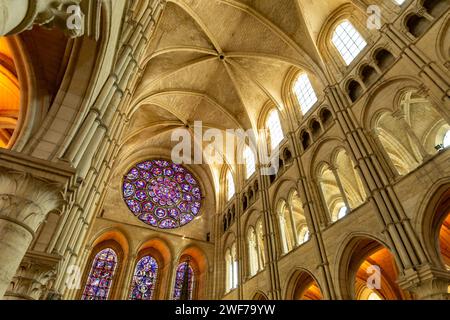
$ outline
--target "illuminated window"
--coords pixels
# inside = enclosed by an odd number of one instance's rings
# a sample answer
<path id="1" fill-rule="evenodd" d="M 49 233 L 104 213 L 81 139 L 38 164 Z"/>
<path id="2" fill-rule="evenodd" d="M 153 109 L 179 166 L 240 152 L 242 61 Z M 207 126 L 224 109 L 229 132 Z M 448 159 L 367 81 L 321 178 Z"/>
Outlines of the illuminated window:
<path id="1" fill-rule="evenodd" d="M 289 252 L 294 248 L 295 244 L 295 239 L 293 238 L 292 221 L 292 217 L 290 212 L 284 201 L 280 206 L 278 210 L 279 210 L 278 215 L 279 219 L 280 235 L 281 236 L 283 253 L 285 254 Z"/>
<path id="2" fill-rule="evenodd" d="M 298 100 L 302 111 L 305 115 L 314 105 L 318 100 L 316 94 L 314 90 L 307 74 L 303 72 L 297 79 L 294 85 L 294 92 Z"/>
<path id="3" fill-rule="evenodd" d="M 373 292 L 368 296 L 367 300 L 382 300 L 379 295 L 374 292 Z"/>
<path id="4" fill-rule="evenodd" d="M 264 235 L 262 220 L 260 218 L 256 225 L 256 233 L 258 252 L 258 258 L 259 270 L 263 270 L 265 266 L 265 260 L 264 243 L 264 239 L 263 235 Z"/>
<path id="5" fill-rule="evenodd" d="M 309 240 L 310 236 L 309 230 L 305 230 L 307 231 L 305 232 L 303 238 L 303 242 L 307 242 Z"/>
<path id="6" fill-rule="evenodd" d="M 232 264 L 232 260 L 230 248 L 229 250 L 228 248 L 225 254 L 226 270 L 226 290 L 227 292 L 231 290 L 232 289 L 233 277 L 232 268 L 233 268 Z"/>
<path id="7" fill-rule="evenodd" d="M 246 177 L 247 179 L 252 176 L 256 169 L 256 161 L 254 153 L 248 145 L 246 145 L 243 153 L 245 163 L 246 171 Z"/>
<path id="8" fill-rule="evenodd" d="M 237 253 L 236 244 L 235 242 L 232 246 L 231 250 L 232 268 L 232 289 L 237 288 L 238 284 L 238 266 Z"/>
<path id="9" fill-rule="evenodd" d="M 233 178 L 231 170 L 228 170 L 226 177 L 227 196 L 227 200 L 229 200 L 234 196 L 235 192 L 235 187 Z"/>
<path id="10" fill-rule="evenodd" d="M 184 226 L 193 220 L 200 213 L 202 194 L 198 183 L 193 174 L 181 165 L 164 160 L 150 160 L 139 163 L 130 169 L 123 179 L 123 198 L 130 211 L 143 222 L 153 227 L 157 227 L 163 229 L 172 229 Z"/>
<path id="11" fill-rule="evenodd" d="M 279 215 L 280 231 L 283 249 L 283 253 L 287 253 L 289 250 L 288 245 L 287 232 L 287 228 L 285 219 L 283 215 Z"/>
<path id="12" fill-rule="evenodd" d="M 227 292 L 238 287 L 238 267 L 237 256 L 236 245 L 234 242 L 231 247 L 231 249 L 227 249 L 226 252 L 225 256 L 226 264 L 226 288 Z"/>
<path id="13" fill-rule="evenodd" d="M 302 244 L 308 241 L 310 237 L 310 233 L 308 228 L 309 227 L 305 226 L 301 228 L 299 235 L 299 243 Z"/>
<path id="14" fill-rule="evenodd" d="M 153 257 L 149 256 L 145 256 L 137 262 L 135 269 L 130 297 L 131 300 L 152 300 L 156 284 L 157 279 L 158 267 L 157 261 Z"/>
<path id="15" fill-rule="evenodd" d="M 250 227 L 247 236 L 248 252 L 250 277 L 251 276 L 255 275 L 258 271 L 259 270 L 258 265 L 258 259 L 257 240 L 256 233 L 253 227 Z"/>
<path id="16" fill-rule="evenodd" d="M 443 144 L 444 148 L 450 147 L 450 130 L 448 130 L 445 135 L 443 140 Z"/>
<path id="17" fill-rule="evenodd" d="M 84 291 L 82 296 L 82 300 L 107 300 L 110 292 L 114 275 L 117 265 L 118 260 L 117 255 L 111 248 L 106 248 L 98 253 L 95 257 L 90 271 Z"/>
<path id="18" fill-rule="evenodd" d="M 176 271 L 176 275 L 173 296 L 173 300 L 192 300 L 192 296 L 194 287 L 194 272 L 188 261 L 186 261 L 179 264 Z"/>
<path id="19" fill-rule="evenodd" d="M 341 207 L 339 211 L 337 216 L 338 220 L 343 218 L 344 217 L 345 217 L 348 212 L 348 208 L 344 206 L 342 207 Z"/>
<path id="20" fill-rule="evenodd" d="M 270 142 L 271 148 L 272 150 L 276 148 L 281 142 L 284 138 L 284 135 L 282 129 L 281 124 L 278 113 L 276 109 L 273 109 L 268 115 L 266 123 L 266 127 L 268 128 L 270 137 Z"/>
<path id="21" fill-rule="evenodd" d="M 336 27 L 332 40 L 337 49 L 348 66 L 356 58 L 362 50 L 366 47 L 367 43 L 361 35 L 348 20 L 345 20 Z"/>

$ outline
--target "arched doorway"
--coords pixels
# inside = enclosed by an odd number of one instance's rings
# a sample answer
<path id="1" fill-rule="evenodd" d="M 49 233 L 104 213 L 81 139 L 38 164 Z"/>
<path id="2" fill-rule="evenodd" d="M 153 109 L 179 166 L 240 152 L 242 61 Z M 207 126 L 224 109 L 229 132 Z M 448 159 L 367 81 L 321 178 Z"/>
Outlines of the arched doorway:
<path id="1" fill-rule="evenodd" d="M 300 271 L 293 275 L 290 281 L 291 285 L 291 293 L 289 298 L 293 300 L 322 300 L 323 298 L 321 290 L 317 282 L 314 278 L 309 272 L 304 271 Z"/>
<path id="2" fill-rule="evenodd" d="M 448 210 L 445 218 L 444 221 L 441 226 L 439 232 L 439 247 L 442 260 L 444 264 L 445 269 L 449 272 L 450 272 L 450 210 Z M 447 291 L 450 295 L 450 283 L 448 283 L 447 290 Z"/>
<path id="3" fill-rule="evenodd" d="M 440 259 L 440 267 L 446 271 L 450 273 L 450 189 L 447 185 L 447 188 L 441 193 L 437 204 L 434 208 L 433 213 L 434 217 L 431 232 L 432 237 L 431 241 L 434 247 L 438 251 L 437 253 Z M 450 293 L 450 280 L 447 284 L 447 293 Z"/>
<path id="4" fill-rule="evenodd" d="M 398 270 L 393 255 L 388 248 L 378 241 L 370 238 L 362 237 L 358 237 L 349 242 L 346 247 L 346 251 L 341 262 L 340 269 L 340 282 L 342 299 L 351 300 L 401 300 L 410 299 L 410 295 L 402 290 L 397 284 L 398 276 Z"/>
<path id="5" fill-rule="evenodd" d="M 448 271 L 450 271 L 450 188 L 448 188 L 442 195 L 438 204 L 435 211 L 436 215 L 435 219 L 437 223 L 437 232 L 435 232 L 435 236 L 438 240 L 438 244 L 439 252 L 442 264 L 444 268 Z"/>
<path id="6" fill-rule="evenodd" d="M 444 221 L 441 226 L 439 233 L 439 243 L 440 253 L 445 267 L 449 272 L 450 270 L 450 212 L 448 212 L 446 217 Z"/>
<path id="7" fill-rule="evenodd" d="M 450 203 L 450 184 L 446 178 L 446 183 L 442 184 L 436 188 L 431 190 L 425 199 L 423 210 L 417 221 L 419 230 L 423 240 L 424 246 L 431 259 L 432 265 L 440 275 L 433 280 L 433 291 L 427 298 L 440 299 L 446 297 L 450 294 Z"/>
<path id="8" fill-rule="evenodd" d="M 259 301 L 264 301 L 268 300 L 267 296 L 264 293 L 260 292 L 256 292 L 258 293 L 254 293 L 256 294 L 254 295 L 252 300 Z"/>

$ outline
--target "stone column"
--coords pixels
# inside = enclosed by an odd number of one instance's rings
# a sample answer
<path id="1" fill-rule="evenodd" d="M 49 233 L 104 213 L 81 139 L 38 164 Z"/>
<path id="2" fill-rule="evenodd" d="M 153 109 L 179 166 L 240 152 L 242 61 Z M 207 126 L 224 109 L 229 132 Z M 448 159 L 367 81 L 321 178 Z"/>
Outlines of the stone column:
<path id="1" fill-rule="evenodd" d="M 426 161 L 432 157 L 425 149 L 425 147 L 417 136 L 410 124 L 407 122 L 406 117 L 404 110 L 398 110 L 391 115 L 398 121 L 398 122 L 405 131 L 409 139 L 412 151 L 418 163 L 420 164 Z"/>
<path id="2" fill-rule="evenodd" d="M 20 264 L 27 251 L 37 229 L 44 220 L 49 212 L 58 208 L 62 203 L 63 198 L 57 186 L 54 184 L 43 179 L 34 177 L 29 174 L 0 167 L 0 298 L 4 295 Z"/>
<path id="3" fill-rule="evenodd" d="M 341 194 L 345 205 L 346 205 L 347 209 L 347 213 L 348 213 L 352 210 L 352 206 L 350 206 L 349 200 L 346 192 L 344 188 L 340 177 L 338 173 L 338 170 L 336 166 L 330 166 L 330 169 L 332 172 L 336 182 L 339 190 Z"/>
<path id="4" fill-rule="evenodd" d="M 301 159 L 302 150 L 299 141 L 296 137 L 295 133 L 291 132 L 289 135 L 295 161 L 299 174 L 299 178 L 297 181 L 297 190 L 302 202 L 305 216 L 310 234 L 310 239 L 314 245 L 314 253 L 317 260 L 317 269 L 319 269 L 321 274 L 321 280 L 319 280 L 319 284 L 321 287 L 321 292 L 325 300 L 335 299 L 335 295 L 325 246 L 323 242 L 321 227 L 321 224 L 326 225 L 328 221 L 325 223 L 324 218 L 317 206 L 318 203 L 316 195 L 310 181 L 306 177 L 305 171 Z M 322 197 L 321 191 L 318 197 Z M 322 199 L 320 203 L 325 203 Z M 328 213 L 328 207 L 326 206 L 326 210 Z"/>
<path id="5" fill-rule="evenodd" d="M 269 176 L 259 173 L 260 189 L 259 191 L 262 199 L 264 231 L 266 242 L 265 240 L 266 252 L 266 265 L 268 268 L 270 288 L 269 297 L 274 300 L 280 299 L 282 298 L 280 278 L 278 268 L 278 243 L 275 229 L 274 216 L 276 215 L 271 207 L 269 191 L 270 185 Z M 259 172 L 262 167 L 259 164 L 258 168 Z"/>

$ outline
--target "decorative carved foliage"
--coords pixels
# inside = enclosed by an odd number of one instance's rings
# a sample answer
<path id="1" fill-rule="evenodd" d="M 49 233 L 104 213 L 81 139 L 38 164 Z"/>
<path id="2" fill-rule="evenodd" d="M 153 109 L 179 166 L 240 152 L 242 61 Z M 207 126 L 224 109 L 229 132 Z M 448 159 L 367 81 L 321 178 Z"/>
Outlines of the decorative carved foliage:
<path id="1" fill-rule="evenodd" d="M 36 300 L 41 299 L 46 299 L 49 290 L 52 286 L 55 280 L 57 272 L 56 267 L 59 260 L 53 257 L 43 257 L 25 256 L 25 257 L 17 271 L 17 272 L 10 284 L 10 286 L 5 295 L 7 297 L 14 297 L 24 299 Z"/>
<path id="2" fill-rule="evenodd" d="M 2 168 L 0 172 L 0 215 L 18 221 L 27 225 L 31 230 L 36 231 L 48 213 L 59 208 L 63 203 L 63 198 L 60 191 L 61 187 L 57 184 L 33 177 L 29 174 L 22 173 Z"/>

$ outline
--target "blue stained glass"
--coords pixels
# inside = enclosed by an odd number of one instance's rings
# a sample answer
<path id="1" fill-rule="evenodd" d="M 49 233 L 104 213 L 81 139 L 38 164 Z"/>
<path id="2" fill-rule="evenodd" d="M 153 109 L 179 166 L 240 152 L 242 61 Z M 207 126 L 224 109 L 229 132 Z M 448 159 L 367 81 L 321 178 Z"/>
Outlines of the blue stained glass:
<path id="1" fill-rule="evenodd" d="M 125 197 L 129 197 L 133 195 L 135 191 L 133 184 L 129 183 L 124 183 L 123 189 L 124 195 Z"/>
<path id="2" fill-rule="evenodd" d="M 193 219 L 192 215 L 188 214 L 186 214 L 181 217 L 181 221 L 185 224 L 186 224 L 193 220 Z"/>
<path id="3" fill-rule="evenodd" d="M 162 221 L 161 222 L 159 226 L 159 227 L 163 229 L 172 229 L 177 227 L 177 223 L 172 219 L 166 219 Z"/>
<path id="4" fill-rule="evenodd" d="M 151 202 L 147 202 L 143 204 L 142 209 L 145 212 L 152 212 L 154 207 L 153 203 Z"/>
<path id="5" fill-rule="evenodd" d="M 140 188 L 142 189 L 146 187 L 146 182 L 142 180 L 139 180 L 135 182 L 135 184 L 136 188 Z"/>
<path id="6" fill-rule="evenodd" d="M 174 172 L 172 169 L 165 169 L 164 172 L 165 175 L 168 176 L 172 176 Z"/>
<path id="7" fill-rule="evenodd" d="M 192 300 L 192 295 L 194 287 L 194 273 L 192 267 L 186 262 L 184 262 L 179 264 L 176 271 L 176 276 L 173 297 L 174 300 L 180 300 L 183 289 L 183 286 L 185 282 L 184 280 L 186 275 L 187 275 L 188 279 L 187 283 L 188 287 L 187 289 L 189 300 Z M 186 268 L 188 268 L 187 273 L 186 272 Z"/>
<path id="8" fill-rule="evenodd" d="M 139 175 L 139 171 L 135 168 L 133 168 L 128 174 L 127 178 L 130 180 L 134 180 L 138 178 Z"/>
<path id="9" fill-rule="evenodd" d="M 166 210 L 161 208 L 158 208 L 155 212 L 156 216 L 159 218 L 164 218 L 166 215 Z"/>
<path id="10" fill-rule="evenodd" d="M 173 208 L 169 210 L 169 213 L 170 217 L 174 218 L 176 219 L 180 214 L 179 210 L 175 208 Z"/>
<path id="11" fill-rule="evenodd" d="M 152 166 L 152 162 L 150 161 L 146 161 L 144 162 L 143 162 L 137 165 L 139 169 L 146 170 L 150 170 Z"/>
<path id="12" fill-rule="evenodd" d="M 151 174 L 149 172 L 145 171 L 141 171 L 140 173 L 140 177 L 146 181 L 149 181 L 151 177 Z"/>
<path id="13" fill-rule="evenodd" d="M 98 253 L 95 257 L 93 261 L 92 267 L 88 276 L 85 288 L 82 296 L 82 300 L 107 300 L 108 298 L 117 264 L 117 256 L 115 252 L 110 248 L 106 248 Z"/>
<path id="14" fill-rule="evenodd" d="M 192 188 L 191 185 L 187 184 L 182 184 L 182 189 L 187 192 L 191 191 Z"/>
<path id="15" fill-rule="evenodd" d="M 141 210 L 140 206 L 138 201 L 134 200 L 128 200 L 126 201 L 129 208 L 134 214 L 138 214 Z"/>
<path id="16" fill-rule="evenodd" d="M 148 197 L 146 192 L 141 190 L 134 193 L 136 194 L 136 198 L 137 200 L 142 202 L 146 200 L 147 200 Z"/>
<path id="17" fill-rule="evenodd" d="M 152 300 L 154 297 L 154 293 L 156 285 L 158 272 L 158 263 L 152 256 L 146 256 L 140 259 L 136 265 L 129 299 L 134 300 Z"/>
<path id="18" fill-rule="evenodd" d="M 196 180 L 192 174 L 180 165 L 164 160 L 150 160 L 139 163 L 132 167 L 124 177 L 122 191 L 125 202 L 132 213 L 145 223 L 164 229 L 171 229 L 183 226 L 193 220 L 200 212 L 201 191 Z"/>

